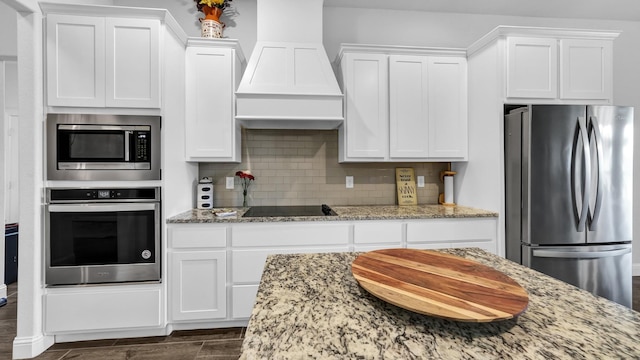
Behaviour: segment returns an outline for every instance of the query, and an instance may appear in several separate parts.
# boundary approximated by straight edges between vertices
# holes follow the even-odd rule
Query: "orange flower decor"
[[[251,174],[251,172],[247,170],[248,171],[237,171],[234,175],[239,177],[243,190],[243,207],[247,207],[247,202],[246,198],[248,189],[251,184],[251,181],[255,181],[255,177]]]

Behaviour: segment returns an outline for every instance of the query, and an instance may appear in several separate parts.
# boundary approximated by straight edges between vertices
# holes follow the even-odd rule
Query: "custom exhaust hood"
[[[335,129],[343,122],[343,96],[322,43],[322,26],[323,0],[257,0],[257,42],[248,62],[236,94],[236,118],[245,128],[262,129]]]

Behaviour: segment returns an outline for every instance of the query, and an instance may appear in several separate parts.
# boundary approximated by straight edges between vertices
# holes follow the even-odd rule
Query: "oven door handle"
[[[117,204],[52,204],[48,205],[48,212],[108,212],[129,211],[133,211],[156,210],[159,204],[157,203],[121,203]]]

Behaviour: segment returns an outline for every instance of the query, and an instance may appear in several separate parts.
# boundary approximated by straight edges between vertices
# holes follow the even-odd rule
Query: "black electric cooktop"
[[[322,204],[324,205],[302,206],[252,206],[242,217],[293,217],[316,216],[338,216],[329,206]]]

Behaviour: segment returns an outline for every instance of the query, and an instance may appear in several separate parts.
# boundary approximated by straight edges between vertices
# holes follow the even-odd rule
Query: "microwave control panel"
[[[146,162],[150,161],[150,148],[151,138],[150,140],[151,135],[149,131],[135,131],[135,162]]]

